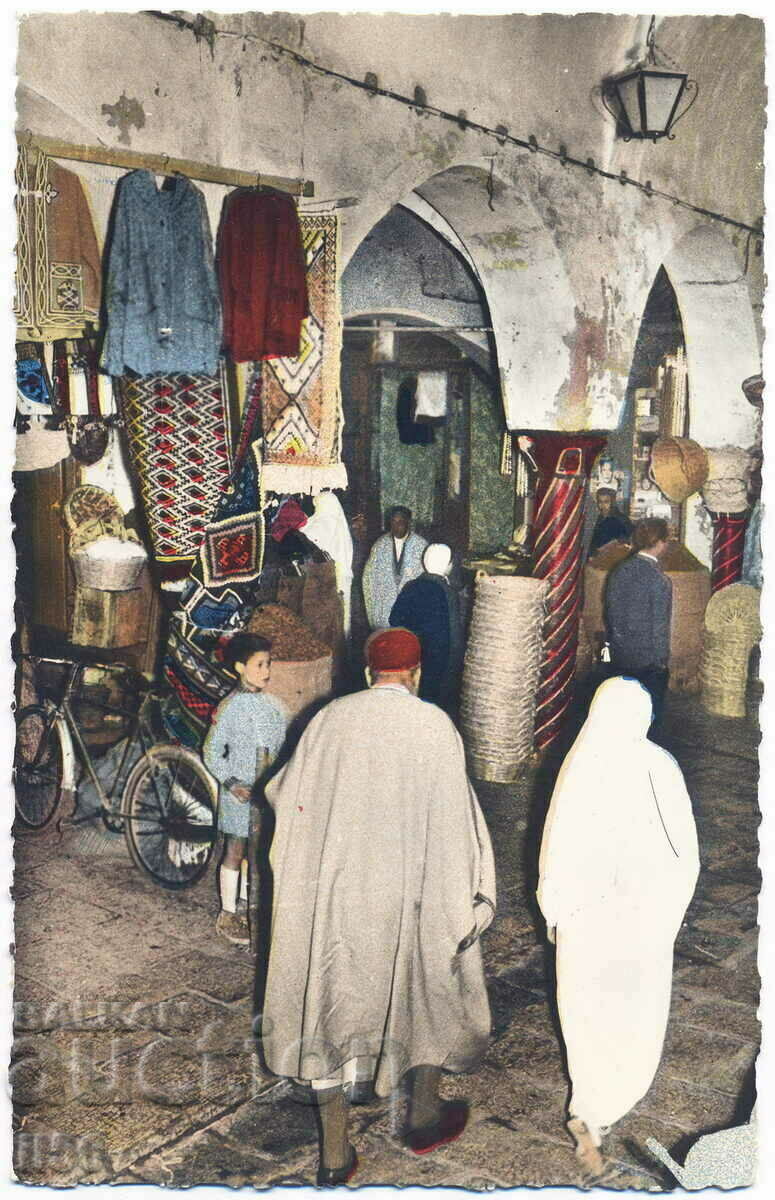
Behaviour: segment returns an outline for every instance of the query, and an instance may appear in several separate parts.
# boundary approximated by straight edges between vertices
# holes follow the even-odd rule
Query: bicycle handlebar
[[[129,664],[117,661],[109,663],[98,660],[80,660],[73,658],[57,658],[44,655],[39,655],[25,652],[17,655],[17,659],[30,662],[35,665],[43,663],[73,667],[92,668],[125,675],[134,686],[144,691],[151,691],[155,685],[140,672]]]

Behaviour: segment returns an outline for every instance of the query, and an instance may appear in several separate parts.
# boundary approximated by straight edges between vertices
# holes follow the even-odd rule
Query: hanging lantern
[[[655,18],[652,17],[647,39],[648,52],[646,61],[625,72],[605,80],[602,86],[602,101],[621,129],[624,139],[658,140],[663,137],[673,138],[672,128],[694,103],[698,93],[698,85],[680,70],[665,68],[657,63],[655,37]],[[690,97],[689,102],[679,111],[680,104],[685,97]]]

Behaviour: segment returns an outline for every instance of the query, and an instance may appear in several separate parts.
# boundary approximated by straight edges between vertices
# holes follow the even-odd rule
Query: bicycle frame
[[[130,752],[139,739],[143,755],[147,754],[154,741],[146,739],[142,711],[147,699],[143,698],[137,713],[95,700],[89,700],[90,706],[106,713],[119,714],[128,718],[130,728],[118,768],[110,790],[106,791],[95,770],[91,753],[81,733],[71,701],[75,687],[87,664],[39,656],[26,656],[32,661],[43,661],[68,666],[68,671],[63,695],[57,704],[52,701],[49,729],[56,723],[61,737],[63,762],[63,787],[74,802],[71,816],[65,820],[68,825],[77,825],[93,819],[93,814],[76,816],[78,806],[75,767],[78,756],[86,770],[96,791],[100,806],[100,815],[107,826],[111,818],[123,818],[122,806],[117,812],[114,806],[114,796]],[[100,669],[126,669],[112,664],[100,664]]]

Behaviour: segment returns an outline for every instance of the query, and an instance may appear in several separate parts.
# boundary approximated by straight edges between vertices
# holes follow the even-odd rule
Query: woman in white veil
[[[647,1092],[659,1065],[670,1006],[674,942],[698,879],[699,861],[696,827],[682,773],[672,756],[646,738],[653,712],[648,692],[635,680],[616,676],[597,690],[587,719],[561,769],[546,818],[540,856],[538,898],[550,939],[556,942],[557,1001],[572,1087],[568,1127],[576,1141],[578,1156],[590,1174],[602,1171],[601,1140],[605,1130],[629,1111]]]

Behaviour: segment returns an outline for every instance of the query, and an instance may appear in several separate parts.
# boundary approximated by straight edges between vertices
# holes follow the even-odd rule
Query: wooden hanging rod
[[[314,182],[227,168],[194,161],[109,147],[92,147],[62,141],[25,131],[17,131],[16,137],[19,144],[38,150],[51,157],[129,169],[145,168],[156,174],[169,174],[176,173],[201,181],[240,187],[265,186],[299,196],[310,197],[315,195]]]

